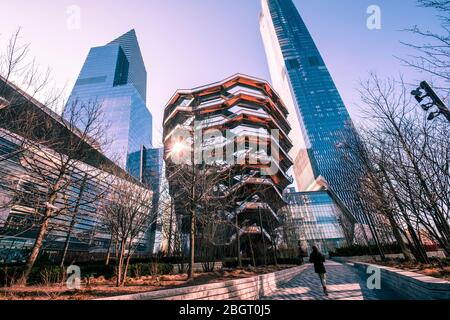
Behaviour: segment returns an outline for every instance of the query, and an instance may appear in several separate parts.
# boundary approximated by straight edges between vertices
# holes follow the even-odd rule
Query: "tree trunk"
[[[380,257],[382,261],[386,261],[385,253],[383,249],[382,245],[377,232],[375,223],[372,216],[369,212],[365,212],[365,217],[368,223],[368,225],[374,239],[376,245],[379,251]],[[362,227],[364,236],[367,242],[370,251],[370,242],[368,238],[364,227]]]
[[[443,249],[446,256],[448,259],[450,256],[450,246],[444,246]]]
[[[124,286],[126,284],[128,273],[129,265],[131,257],[131,255],[129,252],[126,259],[125,267],[122,279],[122,284],[120,285]]]
[[[110,261],[111,252],[112,246],[112,240],[111,240],[109,245],[106,257],[106,260],[105,265],[108,266]]]
[[[64,266],[65,260],[70,242],[70,238],[74,227],[76,222],[76,218],[81,202],[81,200],[83,196],[88,177],[88,173],[85,173],[81,184],[80,189],[73,212],[71,221],[68,233],[67,234],[61,259],[60,262],[60,268],[62,269]]]
[[[194,274],[195,254],[195,234],[196,230],[195,226],[196,222],[195,210],[192,210],[191,216],[190,237],[190,258],[189,265],[188,280],[193,280],[194,278]]]
[[[26,285],[29,277],[31,273],[33,267],[38,257],[41,248],[43,244],[48,227],[50,218],[46,217],[40,227],[38,233],[38,235],[35,242],[29,257],[28,258],[26,264],[24,273],[22,275],[20,282],[22,285]]]
[[[61,269],[64,268],[65,259],[68,251],[68,246],[69,248],[71,234],[73,230],[76,221],[75,216],[75,212],[73,216],[72,215],[72,220],[70,226],[69,225],[69,230],[66,236],[66,238],[62,254],[59,266],[60,266]]]
[[[394,237],[402,252],[406,261],[410,261],[414,260],[414,257],[411,251],[407,246],[405,243],[401,234],[399,231],[399,227],[398,225],[390,213],[387,213],[388,219],[391,225],[391,227]]]
[[[168,245],[168,254],[169,258],[171,256],[173,251],[172,248],[172,236],[173,230],[172,232],[173,226],[173,212],[174,210],[173,205],[173,201],[174,200],[170,199],[170,215],[169,226]]]
[[[51,209],[47,205],[44,215],[44,219],[42,223],[39,228],[38,234],[37,236],[31,252],[27,260],[24,273],[22,275],[20,282],[22,285],[26,285],[29,277],[32,271],[32,269],[38,257],[44,241],[46,235],[50,220],[51,216]],[[48,198],[48,204],[53,205],[57,198],[57,193],[53,190],[59,190],[59,189],[63,183],[62,175],[61,174],[55,183],[53,189],[51,189],[52,192]]]
[[[413,241],[414,247],[416,252],[416,258],[419,262],[428,263],[430,262],[425,249],[424,248],[422,243],[418,237],[415,230],[414,229],[409,220],[410,219],[406,219],[406,220],[408,231]]]
[[[251,252],[252,261],[253,263],[253,265],[256,269],[256,263],[253,247],[250,235],[248,233],[248,239]]]
[[[404,242],[403,238],[398,229],[398,227],[393,227],[393,233],[396,240],[400,247],[406,261],[410,261],[415,260],[413,255],[411,251],[408,247],[406,243]]]
[[[116,286],[119,287],[122,285],[123,264],[124,262],[124,253],[125,249],[124,240],[122,240],[120,244],[120,252],[119,254],[117,263]]]
[[[238,267],[241,268],[242,268],[242,261],[240,251],[241,247],[240,240],[240,229],[238,223],[238,215],[236,215],[236,233],[237,249]]]
[[[259,213],[259,218],[261,235],[263,247],[263,251],[264,265],[267,265],[267,251],[264,232],[262,221],[261,209],[260,208],[258,209]]]
[[[273,246],[274,253],[273,251],[274,257],[274,262],[275,266],[278,266],[277,257],[277,250],[276,239],[274,238],[272,242]]]

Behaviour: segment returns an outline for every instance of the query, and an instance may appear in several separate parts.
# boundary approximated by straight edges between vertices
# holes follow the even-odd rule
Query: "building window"
[[[316,56],[312,56],[314,57],[309,57],[308,60],[309,60],[309,64],[312,66],[319,66],[323,65],[323,64],[319,58]]]
[[[117,60],[115,73],[114,82],[114,86],[118,86],[127,84],[128,80],[129,66],[129,62],[122,48],[119,48],[118,60]]]
[[[106,76],[100,76],[98,77],[94,77],[82,79],[80,79],[76,82],[76,86],[89,85],[101,83],[105,82],[107,78]]]
[[[297,69],[301,68],[300,67],[300,64],[298,60],[299,59],[290,59],[286,61],[286,65],[288,70]]]

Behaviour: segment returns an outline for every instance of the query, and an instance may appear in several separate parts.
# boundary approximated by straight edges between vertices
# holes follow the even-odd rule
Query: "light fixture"
[[[429,114],[427,119],[429,120],[427,121],[430,121],[434,119],[441,114],[439,113],[441,112],[433,112]]]
[[[432,108],[437,107],[435,108],[439,110],[430,113],[427,119],[430,121],[441,115],[443,115],[450,123],[450,110],[444,102],[427,82],[423,81],[417,89],[411,91],[411,93],[417,101],[421,106],[421,107],[425,112],[429,112]],[[425,98],[429,98],[429,102],[422,104]]]
[[[428,103],[426,104],[422,104],[421,107],[424,111],[428,111],[435,105],[432,103]]]
[[[423,96],[422,98],[422,94],[423,94],[421,90],[419,89],[421,88],[417,88],[416,90],[411,91],[411,95],[413,95],[418,102],[419,103],[421,103],[424,99],[427,96]]]

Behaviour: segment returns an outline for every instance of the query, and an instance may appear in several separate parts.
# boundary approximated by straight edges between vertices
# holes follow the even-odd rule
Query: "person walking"
[[[328,295],[326,279],[326,275],[327,273],[324,265],[325,259],[324,255],[320,252],[316,246],[313,246],[313,250],[310,256],[310,263],[313,263],[315,272],[319,275],[320,280],[323,287],[324,293],[327,297]]]

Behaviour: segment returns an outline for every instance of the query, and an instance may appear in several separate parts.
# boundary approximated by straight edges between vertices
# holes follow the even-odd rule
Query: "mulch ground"
[[[395,261],[379,262],[374,262],[377,264],[395,268],[404,270],[414,272],[428,276],[439,278],[450,281],[450,260],[443,260],[439,263],[436,262],[431,264],[427,264],[412,262],[399,261],[393,260]]]
[[[102,277],[90,280],[89,284],[83,283],[80,290],[68,290],[66,286],[61,284],[51,285],[15,286],[0,288],[0,300],[85,300],[138,293],[197,285],[213,283],[236,279],[252,277],[257,275],[275,272],[292,267],[288,265],[281,265],[277,266],[272,266],[253,268],[229,270],[217,271],[209,273],[199,273],[195,275],[195,281],[187,282],[187,276],[183,274],[159,276],[150,276],[135,278],[129,278],[125,286],[119,288],[115,287],[114,279],[107,280]]]

